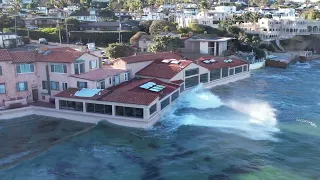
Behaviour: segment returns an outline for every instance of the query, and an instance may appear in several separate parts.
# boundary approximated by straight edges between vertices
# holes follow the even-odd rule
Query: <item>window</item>
[[[75,75],[76,74],[80,74],[85,72],[85,63],[81,63],[79,64],[74,64]]]
[[[6,88],[5,83],[0,83],[0,94],[5,94],[6,92]]]
[[[189,88],[195,86],[199,84],[199,76],[193,76],[195,77],[187,78],[185,80],[185,88]]]
[[[109,78],[109,83],[111,86],[112,82],[112,78]]]
[[[149,112],[151,116],[155,111],[156,113],[157,107],[157,103],[155,104],[149,108]]]
[[[247,71],[247,65],[244,65],[243,67],[243,71]]]
[[[242,66],[240,67],[235,68],[235,74],[243,72],[242,71]]]
[[[234,68],[230,68],[229,71],[229,76],[234,75]]]
[[[0,75],[4,75],[2,73],[2,67],[0,65]]]
[[[97,60],[91,60],[93,61],[89,61],[89,65],[90,69],[96,69],[97,67]]]
[[[185,75],[186,77],[198,74],[199,72],[199,68],[193,68],[195,69],[190,69],[185,71]]]
[[[80,88],[87,88],[87,82],[81,82],[77,81],[77,87]]]
[[[208,81],[208,73],[204,73],[206,74],[201,74],[200,77],[200,82],[203,83],[207,83]]]
[[[105,89],[105,81],[100,81],[99,84],[99,88],[101,89]]]
[[[51,88],[49,89],[54,90],[59,90],[59,82],[55,81],[51,81],[50,84],[50,85]]]
[[[124,107],[120,106],[116,106],[116,115],[119,116],[133,117],[138,118],[143,118],[143,109],[141,108]]]
[[[62,85],[62,90],[67,90],[68,88],[68,86],[66,82],[63,82]]]
[[[128,75],[130,73],[124,73],[124,81],[128,81],[129,80]]]
[[[48,82],[46,81],[42,81],[42,87],[44,90],[48,89]]]
[[[222,77],[227,77],[228,75],[229,68],[227,67],[223,68],[222,69]]]
[[[210,81],[211,81],[215,80],[220,79],[220,73],[221,69],[219,69],[221,68],[210,71]]]
[[[27,82],[19,82],[21,83],[16,83],[16,90],[19,92],[23,91],[27,91],[28,89],[28,87]]]
[[[184,84],[181,84],[180,87],[180,93],[184,91]]]
[[[59,108],[62,109],[72,110],[79,111],[83,111],[83,102],[67,101],[63,100],[59,100]]]
[[[34,72],[34,65],[32,64],[20,64],[16,65],[16,70],[17,74],[32,73]]]
[[[171,102],[175,101],[179,96],[179,91],[176,92],[171,95]]]
[[[162,101],[161,104],[161,110],[168,106],[170,103],[170,99],[168,96],[168,98]]]
[[[58,73],[67,73],[67,66],[63,64],[51,64],[51,72]]]

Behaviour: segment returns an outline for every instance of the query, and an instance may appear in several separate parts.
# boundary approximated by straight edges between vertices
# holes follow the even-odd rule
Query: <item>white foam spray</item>
[[[277,141],[277,139],[273,137],[274,133],[280,131],[277,127],[276,112],[269,104],[265,102],[243,103],[244,102],[230,101],[222,102],[219,97],[215,95],[200,85],[199,86],[183,95],[177,104],[176,109],[185,108],[192,108],[196,111],[200,111],[204,109],[208,110],[199,114],[211,113],[203,117],[196,116],[196,113],[190,113],[179,115],[172,113],[168,113],[168,119],[174,119],[175,123],[179,123],[176,127],[183,125],[203,126],[216,128],[224,132],[236,134],[255,140],[266,140]],[[220,111],[216,111],[213,109],[222,106],[231,107],[230,111],[231,113],[233,109],[245,115],[241,116],[234,114],[227,114],[227,117],[219,115]],[[213,114],[210,109],[215,112]]]

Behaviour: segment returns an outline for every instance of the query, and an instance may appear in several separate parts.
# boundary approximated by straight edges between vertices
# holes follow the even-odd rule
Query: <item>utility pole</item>
[[[69,39],[68,26],[67,22],[65,22],[66,36],[67,44],[69,44]]]
[[[61,39],[61,31],[58,19],[56,22],[57,22],[57,27],[59,30],[59,36],[60,46],[62,44]]]
[[[121,14],[119,14],[119,43],[121,43]]]

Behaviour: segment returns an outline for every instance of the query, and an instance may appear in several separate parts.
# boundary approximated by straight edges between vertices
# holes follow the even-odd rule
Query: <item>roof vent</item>
[[[175,60],[174,60],[169,63],[173,64],[180,64],[182,62]]]
[[[162,63],[170,63],[172,61],[167,59],[166,60],[162,60]]]

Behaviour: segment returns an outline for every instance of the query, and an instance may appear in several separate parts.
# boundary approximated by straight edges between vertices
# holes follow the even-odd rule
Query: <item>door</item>
[[[115,85],[121,84],[120,83],[120,76],[114,76],[115,78]]]
[[[33,100],[34,102],[38,101],[38,90],[36,89],[32,89],[32,94]]]

